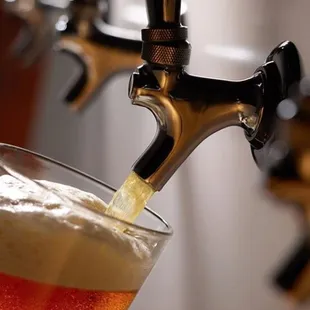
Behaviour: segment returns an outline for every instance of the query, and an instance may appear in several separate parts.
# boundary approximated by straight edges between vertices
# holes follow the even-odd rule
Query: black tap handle
[[[298,97],[299,87],[299,83],[302,78],[302,63],[296,46],[291,41],[286,41],[276,47],[267,58],[265,64],[257,70],[263,72],[265,78],[263,99],[264,103],[264,110],[263,117],[260,124],[260,131],[262,135],[257,136],[255,141],[251,141],[251,148],[253,157],[258,166],[262,169],[265,170],[269,163],[269,150],[274,138],[275,126],[277,117],[276,114],[277,107],[282,100],[290,98],[294,100]]]
[[[281,79],[282,85],[281,90],[283,98],[294,95],[294,87],[298,86],[300,81],[303,74],[301,60],[298,51],[296,47],[292,42],[286,41],[281,44],[274,49],[267,58],[266,63],[271,61],[275,63],[279,71]]]

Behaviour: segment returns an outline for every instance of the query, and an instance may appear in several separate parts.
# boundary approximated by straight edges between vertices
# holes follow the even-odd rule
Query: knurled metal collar
[[[158,42],[169,41],[187,40],[188,35],[188,31],[186,27],[181,27],[179,28],[159,29],[143,29],[142,32],[142,40],[147,42],[154,41]]]
[[[189,48],[185,48],[169,46],[157,45],[150,43],[145,43],[144,41],[142,48],[142,59],[143,59],[154,64],[157,64],[171,66],[183,66],[189,64],[191,50]]]
[[[188,33],[187,27],[178,27],[176,28],[168,28],[162,29],[158,28],[152,29],[143,29],[142,32],[142,53],[141,57],[148,62],[155,64],[163,65],[168,66],[183,66],[189,64],[191,48],[187,41]]]

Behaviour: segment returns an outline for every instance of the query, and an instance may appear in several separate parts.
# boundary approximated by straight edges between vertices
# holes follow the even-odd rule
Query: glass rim
[[[48,162],[55,164],[65,169],[81,176],[91,181],[96,183],[101,186],[106,188],[114,193],[118,190],[117,189],[108,184],[103,181],[88,174],[78,169],[66,164],[52,158],[30,150],[25,148],[13,145],[6,143],[0,143],[0,147],[6,147],[15,151],[19,151],[30,154]],[[102,217],[105,217],[109,219],[117,222],[122,223],[129,227],[142,231],[160,235],[169,236],[173,236],[173,229],[171,225],[161,216],[156,212],[147,206],[141,212],[147,212],[158,220],[166,227],[166,231],[162,230],[149,228],[138,224],[132,223],[126,221],[113,216],[113,215],[104,214],[92,209],[87,209],[91,212]],[[86,209],[86,207],[82,204],[79,205]]]

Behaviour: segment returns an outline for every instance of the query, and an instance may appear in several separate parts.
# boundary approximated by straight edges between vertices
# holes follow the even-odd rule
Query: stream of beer
[[[154,192],[153,188],[140,178],[135,172],[131,172],[128,177],[118,191],[114,195],[107,208],[105,212],[106,214],[128,222],[133,223],[145,207],[147,203],[153,195],[155,191]]]

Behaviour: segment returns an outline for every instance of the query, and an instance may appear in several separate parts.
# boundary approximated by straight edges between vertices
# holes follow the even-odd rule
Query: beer
[[[151,248],[143,238],[136,237],[129,229],[120,230],[113,226],[111,219],[100,214],[106,212],[106,205],[100,199],[93,195],[68,186],[45,181],[33,182],[21,181],[9,175],[1,175],[0,181],[0,310],[124,310],[128,308],[154,264],[151,253]],[[72,205],[67,204],[67,197],[73,201]],[[78,207],[78,202],[87,208]],[[45,187],[40,188],[37,183]]]
[[[2,310],[47,309],[81,309],[85,310],[104,309],[119,310],[128,309],[137,292],[115,292],[78,289],[63,287],[59,285],[55,285],[45,284],[29,280],[0,273],[0,309]]]
[[[135,172],[131,172],[123,184],[120,188],[114,195],[112,199],[106,209],[105,214],[111,215],[119,219],[121,219],[131,223],[133,223],[135,220],[145,207],[147,203],[153,195],[155,191],[152,187],[139,177]]]

